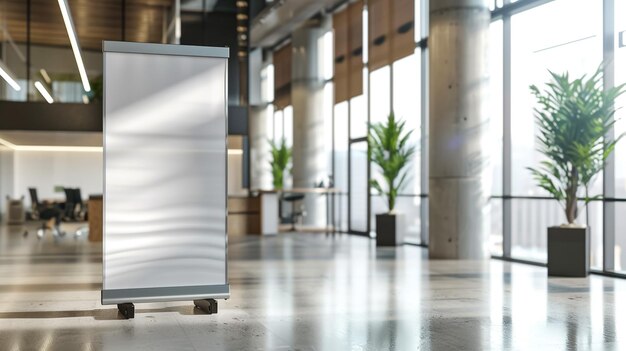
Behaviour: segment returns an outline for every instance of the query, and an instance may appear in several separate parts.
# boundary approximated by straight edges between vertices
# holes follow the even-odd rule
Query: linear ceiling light
[[[15,90],[20,92],[21,88],[17,82],[12,76],[12,74],[10,71],[0,59],[0,76]]]
[[[229,147],[228,151],[228,155],[243,155],[243,150],[241,149],[230,149]]]
[[[43,77],[47,84],[51,84],[51,80],[46,70],[42,68],[41,70],[40,68],[40,73],[42,77]]]
[[[36,81],[34,84],[37,89],[40,93],[45,99],[49,104],[52,104],[54,101],[52,97],[49,92],[48,92],[40,81]]]
[[[77,65],[84,89],[87,92],[91,91],[90,85],[88,79],[82,58],[80,49],[74,25],[72,19],[70,10],[68,5],[65,0],[58,0],[58,2],[67,32]]]
[[[10,142],[4,139],[0,138],[0,145],[3,145],[13,150],[18,151],[32,151],[37,152],[41,151],[50,152],[102,152],[104,148],[97,146],[58,146],[36,145],[17,145]]]

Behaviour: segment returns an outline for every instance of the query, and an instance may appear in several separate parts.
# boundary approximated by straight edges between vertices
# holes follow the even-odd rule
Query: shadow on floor
[[[121,320],[125,318],[120,314],[116,308],[110,308],[106,309],[85,310],[73,311],[41,311],[19,312],[0,312],[0,319],[46,319],[65,318],[88,317],[92,317],[96,320]],[[203,311],[191,305],[189,306],[174,306],[158,308],[135,309],[135,314],[158,313],[177,312],[181,315],[201,315],[208,314]]]

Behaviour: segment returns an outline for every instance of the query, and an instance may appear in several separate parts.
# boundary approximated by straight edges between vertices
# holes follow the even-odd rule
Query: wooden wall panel
[[[369,46],[368,65],[370,72],[389,64],[390,62],[390,45],[391,41],[390,36],[390,0],[368,0],[368,7]]]
[[[68,0],[81,48],[85,50],[95,50],[101,52],[103,40],[122,40],[122,2],[118,0]],[[172,0],[126,0],[126,41],[152,42],[161,43],[163,34],[163,21],[172,4]],[[70,46],[68,37],[57,1],[49,0],[31,0],[31,44],[38,45]],[[9,32],[16,43],[26,43],[26,0],[2,0],[0,8],[0,15],[5,21]]]
[[[414,8],[415,4],[414,0],[391,0],[391,7],[390,11],[392,15],[391,18],[391,59],[394,61],[413,54],[416,46],[414,35],[415,22],[414,17]]]
[[[361,0],[350,5],[347,10],[348,16],[348,32],[349,34],[348,45],[349,61],[348,59],[349,72],[348,97],[351,98],[363,94],[363,9],[363,4]]]
[[[273,56],[274,72],[275,96],[274,102],[277,110],[283,109],[291,104],[291,81],[292,59],[292,46],[290,43],[274,52]]]
[[[333,16],[334,46],[334,97],[335,103],[339,103],[348,99],[349,89],[349,62],[350,58],[349,41],[348,11],[344,10],[337,13]]]

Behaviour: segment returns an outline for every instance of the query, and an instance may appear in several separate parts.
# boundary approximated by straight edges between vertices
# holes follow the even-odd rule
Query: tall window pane
[[[416,147],[416,152],[414,158],[409,166],[409,174],[406,186],[401,193],[416,195],[420,193],[420,153],[421,103],[420,97],[421,75],[420,63],[421,59],[419,50],[417,53],[397,61],[393,65],[393,110],[396,118],[405,122],[405,131],[413,130],[410,140],[410,145]]]
[[[350,229],[354,231],[363,232],[367,232],[367,222],[368,218],[367,205],[368,190],[369,186],[367,180],[367,168],[368,164],[367,155],[367,142],[352,143],[350,149],[350,225]]]
[[[393,108],[396,118],[405,121],[405,129],[412,132],[409,144],[417,149],[408,167],[408,174],[405,186],[401,191],[401,195],[396,202],[396,207],[399,213],[405,214],[406,235],[405,240],[412,243],[420,243],[420,236],[421,220],[420,211],[421,199],[419,195],[421,191],[420,184],[421,179],[420,175],[421,155],[420,145],[421,121],[421,61],[421,53],[418,49],[414,54],[393,63]]]
[[[349,104],[350,114],[350,139],[358,138],[367,136],[367,96],[361,95],[351,99]]]
[[[337,222],[342,230],[347,230],[347,196],[343,194],[348,192],[348,129],[348,102],[344,101],[334,106],[334,183],[336,188],[340,189],[342,194],[337,197],[338,206],[336,216]]]
[[[491,195],[495,196],[499,196],[503,194],[503,79],[503,26],[502,19],[491,23],[490,28],[490,51],[489,56],[490,78],[490,101],[488,109],[490,120],[490,124],[488,136],[483,142],[485,150],[490,150],[490,155],[489,162],[491,169],[491,178],[486,182],[491,184]],[[489,204],[491,208],[490,229],[490,252],[494,255],[502,255],[503,251],[503,203],[502,199],[496,198],[492,198]]]
[[[370,100],[370,123],[377,123],[386,121],[387,117],[391,111],[391,69],[389,65],[371,72],[370,77],[371,91]],[[378,194],[372,190],[370,218],[371,230],[375,233],[375,216],[380,213],[384,213],[388,211],[387,202],[386,198],[382,195]],[[385,188],[385,182],[378,166],[371,164],[372,171],[371,178],[376,180]]]
[[[370,73],[371,94],[370,97],[370,122],[373,123],[385,121],[391,110],[391,104],[390,97],[391,93],[390,84],[390,69],[389,65],[384,67]]]
[[[537,104],[535,98],[530,94],[529,87],[533,83],[543,87],[549,78],[548,69],[558,73],[567,71],[574,77],[593,72],[600,65],[602,58],[602,2],[582,0],[556,0],[513,16],[511,20],[511,65],[512,93],[511,97],[512,151],[512,191],[514,196],[549,196],[549,194],[538,187],[527,169],[538,165],[544,158],[537,150],[537,131],[533,111]],[[512,253],[514,257],[543,260],[546,256],[546,230],[548,226],[561,224],[566,220],[555,200],[518,200],[513,202]],[[602,212],[598,209],[589,213],[590,224],[592,233],[602,233]],[[603,185],[599,176],[590,191],[595,194],[601,192]],[[579,223],[584,222],[586,214],[581,211]],[[594,236],[591,241],[598,241],[598,237]]]
[[[284,134],[283,130],[284,126],[283,111],[285,110],[278,110],[274,112],[274,116],[273,133],[272,133],[274,141],[278,143],[279,142],[284,138]]]
[[[615,56],[614,60],[615,64],[615,75],[614,80],[616,85],[622,84],[626,83],[626,16],[624,16],[626,9],[626,0],[615,0]],[[614,270],[622,272],[626,272],[626,216],[620,215],[626,212],[626,203],[615,203],[615,247],[613,248],[615,260],[614,265]],[[617,144],[615,152],[615,197],[620,198],[626,198],[626,161],[626,141],[623,140]],[[615,135],[620,135],[626,133],[626,96],[622,95],[616,102],[616,106],[618,110],[615,116],[617,121],[615,127]]]
[[[367,136],[367,121],[368,117],[367,104],[367,69],[363,69],[363,94],[359,96],[355,97],[350,100],[350,139],[358,138]]]

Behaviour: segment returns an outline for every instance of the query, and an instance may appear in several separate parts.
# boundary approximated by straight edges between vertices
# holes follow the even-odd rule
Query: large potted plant
[[[284,175],[287,170],[291,157],[292,153],[291,148],[288,147],[284,138],[282,138],[278,144],[271,140],[269,141],[271,149],[271,154],[272,158],[270,161],[271,170],[273,178],[273,185],[274,189],[278,190],[283,189],[284,185]]]
[[[603,169],[605,161],[614,148],[619,137],[612,140],[604,138],[614,125],[614,100],[624,92],[624,85],[608,89],[603,89],[603,75],[601,67],[591,77],[583,76],[577,79],[570,79],[569,73],[559,74],[550,72],[551,79],[543,90],[534,85],[529,88],[538,101],[538,106],[535,110],[538,132],[538,149],[546,158],[538,168],[529,168],[540,187],[549,192],[563,208],[567,223],[548,228],[548,276],[584,277],[588,275],[589,267],[589,228],[575,223],[579,213],[578,201],[584,202],[583,208],[592,200],[601,196],[589,196],[589,187],[599,172]]]
[[[388,116],[387,121],[369,125],[370,132],[368,137],[369,149],[369,160],[378,167],[383,184],[376,179],[372,179],[370,184],[373,189],[386,198],[388,212],[376,215],[376,231],[377,237],[376,241],[378,246],[393,246],[403,244],[405,227],[404,216],[395,212],[396,199],[405,184],[408,172],[407,167],[415,151],[415,147],[409,145],[408,141],[412,131],[404,131],[405,122],[397,121],[393,113]]]

